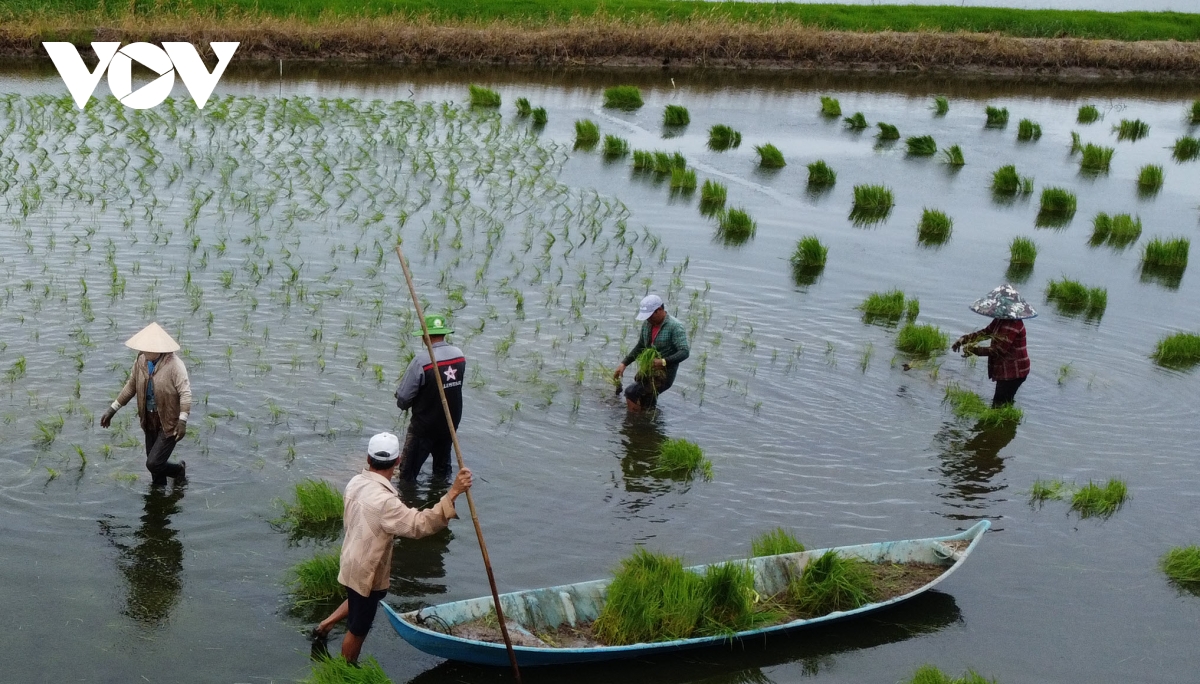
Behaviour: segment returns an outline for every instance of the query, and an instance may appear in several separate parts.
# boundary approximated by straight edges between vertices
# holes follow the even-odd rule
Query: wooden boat
[[[730,634],[618,646],[557,647],[537,635],[551,635],[596,620],[604,603],[609,579],[501,594],[500,598],[519,666],[529,667],[605,661],[646,656],[735,642],[754,637],[761,637],[851,618],[908,600],[936,586],[962,565],[991,524],[984,519],[962,533],[948,536],[821,549],[726,562],[750,564],[755,573],[755,590],[764,597],[781,593],[786,588],[789,578],[797,575],[807,562],[829,551],[875,563],[925,564],[945,568],[933,579],[901,595],[850,610]],[[493,612],[491,595],[429,607],[400,614],[384,603],[388,619],[399,635],[421,651],[447,659],[494,666],[510,665],[504,644],[475,637],[468,625],[477,625]],[[696,566],[691,569],[702,573],[707,566]]]

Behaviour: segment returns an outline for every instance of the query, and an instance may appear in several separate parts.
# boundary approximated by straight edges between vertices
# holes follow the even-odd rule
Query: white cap
[[[649,294],[641,300],[636,320],[641,321],[646,320],[656,311],[665,305],[661,297],[655,294]]]
[[[390,462],[399,458],[401,449],[400,442],[397,436],[389,432],[384,432],[375,435],[370,439],[367,450],[369,456],[379,461]]]

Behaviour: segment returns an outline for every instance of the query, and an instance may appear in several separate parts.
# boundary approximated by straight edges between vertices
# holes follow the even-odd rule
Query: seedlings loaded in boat
[[[751,543],[752,557],[757,557],[787,554],[805,551],[804,545],[796,539],[792,533],[782,527],[779,527],[754,537]]]

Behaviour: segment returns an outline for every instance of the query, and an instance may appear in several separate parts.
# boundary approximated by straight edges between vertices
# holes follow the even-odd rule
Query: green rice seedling
[[[755,146],[755,149],[759,156],[759,165],[764,168],[781,168],[787,165],[780,150],[771,143],[767,143],[763,145]]]
[[[937,146],[933,136],[913,136],[906,139],[906,145],[908,154],[915,156],[931,156],[937,153]]]
[[[1082,153],[1080,165],[1082,170],[1094,172],[1107,172],[1110,170],[1111,160],[1115,151],[1114,148],[1095,145],[1096,144],[1088,143],[1081,148]]]
[[[1055,479],[1045,480],[1038,478],[1033,484],[1030,491],[1030,504],[1042,504],[1046,501],[1051,500],[1062,500],[1069,493],[1069,489],[1063,481]]]
[[[741,142],[741,134],[728,125],[720,124],[716,124],[710,128],[709,133],[708,148],[717,151],[724,151],[730,149],[739,147]]]
[[[470,105],[476,107],[498,108],[501,104],[501,98],[498,92],[484,87],[478,86],[470,83],[469,88]]]
[[[944,149],[943,150],[943,158],[944,162],[953,167],[960,167],[965,165],[964,155],[960,146],[956,144]]]
[[[1142,265],[1143,269],[1147,268],[1175,270],[1181,271],[1185,269],[1187,264],[1190,241],[1185,237],[1169,239],[1155,238],[1146,243],[1143,250]]]
[[[1018,125],[1018,130],[1017,139],[1020,141],[1034,141],[1040,139],[1042,132],[1040,124],[1036,123],[1029,119],[1021,119]]]
[[[828,117],[840,117],[842,113],[839,101],[835,98],[826,96],[820,96],[821,109],[820,110],[822,115]]]
[[[1142,230],[1142,223],[1139,217],[1134,217],[1129,214],[1118,214],[1112,217],[1101,211],[1093,220],[1093,233],[1089,241],[1092,246],[1098,246],[1104,244],[1119,248],[1124,248],[1136,241],[1140,237]]]
[[[1176,332],[1160,339],[1157,343],[1152,358],[1156,364],[1164,367],[1178,369],[1187,369],[1200,364],[1200,334],[1184,332]]]
[[[1109,517],[1122,507],[1128,497],[1128,491],[1125,482],[1119,479],[1110,479],[1102,486],[1091,481],[1086,485],[1075,491],[1072,497],[1071,510],[1078,512],[1082,518],[1093,517]]]
[[[662,357],[656,348],[648,347],[639,354],[635,360],[636,369],[636,378],[641,381],[661,375],[662,371],[657,368],[654,362]],[[650,383],[651,389],[654,389],[654,383]]]
[[[787,554],[806,551],[804,545],[800,542],[788,531],[780,527],[779,527],[754,537],[751,543],[752,557],[757,557]]]
[[[719,232],[726,241],[732,243],[741,243],[753,236],[756,232],[757,225],[744,209],[734,208],[719,212]]]
[[[896,126],[882,122],[878,122],[877,125],[880,131],[877,137],[881,141],[888,141],[900,139],[900,134]]]
[[[287,583],[294,605],[300,605],[321,602],[327,602],[344,597],[344,588],[337,580],[340,564],[340,548],[326,553],[319,553],[311,559],[299,563],[290,569]]]
[[[894,204],[893,192],[887,187],[882,185],[864,185],[854,186],[854,207],[865,210],[889,210]]]
[[[828,250],[827,246],[823,245],[815,235],[810,235],[802,238],[798,241],[790,260],[794,268],[803,269],[811,269],[825,266]]]
[[[755,609],[754,571],[748,564],[736,561],[708,566],[701,580],[700,593],[704,600],[704,608],[696,632],[701,635],[731,634],[751,628],[760,621]]]
[[[608,587],[605,603],[593,625],[593,631],[601,642],[611,645],[620,645],[687,638],[693,634],[704,613],[705,605],[701,576],[686,570],[679,558],[654,553],[639,547],[622,562]]]
[[[936,325],[928,324],[917,324],[910,322],[899,330],[896,337],[895,346],[901,351],[916,357],[927,357],[944,352],[949,344],[948,335],[940,330]]]
[[[1150,164],[1142,167],[1139,171],[1137,183],[1139,190],[1144,193],[1155,193],[1162,188],[1164,177],[1164,171],[1162,166]]]
[[[1031,239],[1023,237],[1015,237],[1010,243],[1010,265],[1023,266],[1032,266],[1035,262],[1038,251],[1036,245]]]
[[[1173,547],[1159,559],[1159,567],[1169,580],[1181,588],[1195,594],[1200,594],[1200,546],[1193,545],[1185,547]]]
[[[613,135],[605,135],[603,141],[603,154],[606,159],[616,159],[628,156],[630,150],[628,142],[624,139]]]
[[[686,193],[692,193],[697,188],[697,180],[696,171],[689,169],[676,167],[671,169],[670,189]]]
[[[640,90],[635,86],[616,86],[608,88],[604,91],[604,106],[608,108],[613,108],[628,111],[636,110],[644,105]]]
[[[872,292],[857,308],[863,312],[863,320],[868,323],[880,321],[893,323],[898,321],[905,314],[905,293],[898,288],[883,292]]]
[[[948,99],[944,96],[935,96],[933,109],[934,109],[936,115],[943,116],[947,114],[950,108]]]
[[[992,191],[997,194],[1002,195],[1028,194],[1032,191],[1033,179],[1029,177],[1021,177],[1017,171],[1015,165],[1006,165],[993,172]]]
[[[995,679],[988,679],[973,670],[968,669],[963,676],[956,678],[949,675],[932,665],[924,665],[915,672],[911,678],[901,684],[996,684]]]
[[[921,219],[918,224],[918,241],[923,244],[930,245],[939,245],[948,240],[952,231],[953,221],[948,215],[941,211],[924,207]]]
[[[522,117],[527,117],[531,114],[532,108],[528,99],[524,97],[516,99],[516,108],[517,116]]]
[[[953,383],[946,387],[943,403],[949,404],[956,418],[975,420],[978,427],[985,429],[1008,424],[1019,424],[1023,419],[1023,411],[1012,404],[1008,404],[993,408],[984,399],[974,392],[962,388]]]
[[[800,615],[807,618],[818,617],[832,612],[852,610],[875,600],[877,594],[867,562],[854,558],[843,558],[834,551],[828,551],[819,557],[808,562],[798,577],[789,582],[787,593],[787,603]]]
[[[295,485],[293,500],[289,502],[281,502],[283,509],[283,516],[274,522],[297,531],[309,528],[315,531],[326,532],[325,528],[336,527],[340,528],[342,522],[344,504],[342,494],[324,480],[307,479]]]
[[[907,321],[912,322],[918,317],[920,310],[919,298],[914,297],[906,301],[905,308],[905,317]]]
[[[653,154],[653,169],[656,174],[665,175],[670,175],[673,169],[681,169],[686,168],[687,164],[686,160],[682,154],[678,152],[672,154],[661,151],[655,151]]]
[[[1188,121],[1193,125],[1200,124],[1200,99],[1194,100],[1189,111]]]
[[[545,126],[548,120],[547,113],[544,107],[537,107],[532,110],[532,120],[534,125],[540,127]]]
[[[374,657],[368,656],[361,658],[357,664],[352,665],[339,655],[335,658],[326,657],[317,659],[313,662],[310,676],[300,681],[300,684],[393,684]]]
[[[1052,280],[1047,284],[1046,295],[1047,300],[1055,305],[1060,314],[1073,315],[1085,313],[1091,318],[1097,318],[1103,315],[1107,302],[1107,292],[1105,288],[1093,287],[1088,287],[1079,282],[1065,277],[1057,280]]]
[[[1191,161],[1200,157],[1200,139],[1188,136],[1184,136],[1176,140],[1173,147],[1173,156],[1177,162]]]
[[[643,150],[635,150],[632,153],[633,165],[634,171],[650,171],[654,169],[654,153]]]
[[[862,112],[857,112],[853,115],[845,118],[844,122],[847,127],[852,130],[859,131],[866,129],[869,125]]]
[[[1081,124],[1089,124],[1097,121],[1100,117],[1100,111],[1093,105],[1089,104],[1080,107],[1077,116],[1077,122]]]
[[[687,126],[690,122],[690,115],[687,108],[681,105],[667,105],[664,110],[663,123],[666,126]]]
[[[836,184],[837,173],[822,160],[817,160],[807,165],[808,173],[808,185],[816,187],[827,187]]]
[[[1079,133],[1072,131],[1071,136],[1070,154],[1073,156],[1076,153],[1082,151],[1083,147]]]
[[[701,212],[707,215],[714,214],[725,206],[727,194],[727,189],[725,185],[711,179],[707,179],[701,187],[700,200],[700,206]]]
[[[987,106],[985,110],[986,116],[986,127],[1001,128],[1007,126],[1009,115],[1007,108],[998,108],[991,106]]]
[[[1118,140],[1126,140],[1135,141],[1147,136],[1149,132],[1149,124],[1138,119],[1128,120],[1123,119],[1119,124],[1113,127],[1113,130],[1118,133]]]
[[[590,149],[599,143],[600,137],[599,127],[594,121],[586,120],[577,120],[574,125],[576,134],[575,143],[575,149]]]
[[[1043,188],[1040,201],[1039,222],[1044,216],[1048,220],[1038,225],[1053,225],[1053,220],[1057,218],[1068,219],[1073,216],[1076,210],[1076,196],[1071,192],[1063,188],[1053,187]]]

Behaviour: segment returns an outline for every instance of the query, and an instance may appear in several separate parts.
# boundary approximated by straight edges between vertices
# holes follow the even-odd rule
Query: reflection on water
[[[632,495],[624,500],[623,507],[631,513],[635,513],[649,505],[659,495],[671,489],[671,482],[654,474],[655,463],[662,444],[666,441],[665,424],[661,411],[656,409],[627,413],[619,429],[623,453],[621,457],[622,480],[621,485],[626,492]]]
[[[168,491],[161,487],[152,487],[144,496],[144,511],[139,528],[131,532],[130,526],[117,523],[115,517],[107,516],[98,521],[102,532],[119,551],[117,565],[128,585],[126,604],[121,613],[148,627],[156,627],[166,621],[179,599],[182,587],[183,545],[177,538],[178,532],[170,527],[170,517],[180,511],[179,503],[183,497],[184,486],[176,486]]]
[[[521,671],[524,681],[533,683],[570,681],[582,684],[628,681],[722,684],[773,683],[762,669],[792,663],[798,664],[806,675],[814,675],[834,664],[836,656],[899,642],[940,631],[964,621],[953,596],[936,591],[929,591],[915,598],[866,617],[801,630],[789,635],[777,635],[730,645],[606,665],[591,665],[584,667],[532,668]],[[447,661],[410,680],[410,684],[430,684],[448,682],[468,683],[497,681],[508,674],[496,668],[485,668]]]
[[[446,574],[444,560],[454,536],[451,530],[447,528],[431,536],[419,539],[397,538],[392,550],[391,583],[388,595],[396,600],[390,602],[402,612],[429,605],[422,597],[447,593],[447,587],[443,582],[429,581],[444,579]],[[440,481],[430,485],[423,495],[418,485],[411,483],[401,483],[398,487],[400,497],[406,506],[424,509],[435,505],[447,491],[449,483]]]
[[[946,424],[935,437],[940,446],[940,472],[944,479],[941,484],[943,491],[938,496],[946,500],[954,512],[944,514],[948,518],[958,520],[973,520],[996,516],[984,512],[991,505],[990,494],[1007,488],[1007,485],[992,482],[1004,470],[1004,460],[998,453],[1016,437],[1017,423],[1008,423],[994,427],[977,426],[967,431],[953,424]]]

